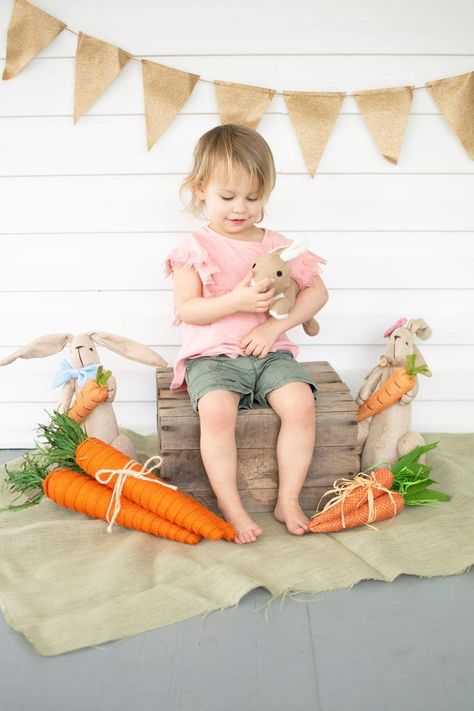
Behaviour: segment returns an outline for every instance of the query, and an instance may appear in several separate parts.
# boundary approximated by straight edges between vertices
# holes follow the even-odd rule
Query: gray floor
[[[205,619],[198,618],[124,639],[54,657],[40,657],[23,637],[11,629],[0,615],[0,708],[4,711],[44,711],[96,709],[119,711],[258,711],[438,711],[465,711],[474,709],[474,569],[461,575],[428,579],[402,575],[391,584],[365,580],[351,589],[274,602],[265,614],[263,607],[271,595],[261,587],[245,596],[236,609],[212,613]],[[0,452],[0,462],[19,456],[20,452]]]

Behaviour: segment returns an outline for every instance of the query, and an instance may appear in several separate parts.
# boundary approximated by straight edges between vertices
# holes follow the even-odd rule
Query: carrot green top
[[[426,364],[419,366],[415,366],[416,354],[412,354],[407,356],[407,364],[405,369],[408,374],[412,376],[415,376],[419,374],[425,374],[428,372],[428,368]]]

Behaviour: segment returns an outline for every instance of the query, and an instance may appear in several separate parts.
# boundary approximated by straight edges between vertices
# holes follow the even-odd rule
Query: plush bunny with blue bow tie
[[[167,362],[156,352],[142,344],[118,335],[102,332],[91,332],[78,335],[67,333],[51,334],[40,337],[0,361],[0,366],[9,364],[18,358],[32,358],[45,357],[59,352],[68,345],[69,349],[69,360],[63,358],[53,381],[53,387],[62,387],[61,396],[57,408],[61,412],[68,412],[74,398],[89,379],[95,379],[101,360],[95,346],[100,345],[131,360],[155,367],[167,366]],[[95,437],[109,444],[133,459],[138,458],[132,443],[125,434],[120,432],[112,404],[116,393],[116,382],[113,375],[107,380],[108,394],[107,400],[101,403],[90,413],[81,426],[88,437]]]

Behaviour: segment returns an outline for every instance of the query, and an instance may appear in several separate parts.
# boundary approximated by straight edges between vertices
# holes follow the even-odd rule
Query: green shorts
[[[241,393],[238,409],[252,409],[252,404],[254,399],[263,406],[269,406],[266,400],[267,393],[290,382],[299,381],[306,382],[311,386],[314,398],[317,399],[317,385],[305,369],[293,356],[292,352],[286,349],[268,353],[263,359],[253,355],[233,358],[224,354],[213,356],[204,356],[188,359],[186,363],[185,379],[193,410],[198,412],[198,399],[212,390],[228,390]]]

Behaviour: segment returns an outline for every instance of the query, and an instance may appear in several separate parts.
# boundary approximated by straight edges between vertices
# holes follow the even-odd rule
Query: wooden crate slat
[[[333,480],[341,476],[348,477],[357,474],[359,460],[354,448],[348,447],[318,447],[315,451],[305,482],[305,486],[332,485]],[[212,491],[201,457],[197,457],[193,450],[166,451],[162,454],[163,460],[160,470],[160,476],[166,480],[182,489],[189,491]],[[239,448],[237,455],[237,488],[278,488],[278,474],[272,450],[268,449],[254,448],[245,449]]]
[[[272,414],[264,417],[258,415],[247,417],[237,417],[236,428],[236,438],[239,447],[248,448],[254,446],[257,441],[262,448],[275,448],[280,427],[280,419],[272,410]],[[316,412],[316,443],[320,445],[340,446],[355,445],[357,438],[357,431],[355,425],[354,413],[348,412],[328,412],[318,417]],[[166,424],[161,424],[161,451],[182,449],[185,443],[187,449],[199,449],[200,438],[199,417],[194,413],[188,416],[176,417],[171,416],[166,418]]]

